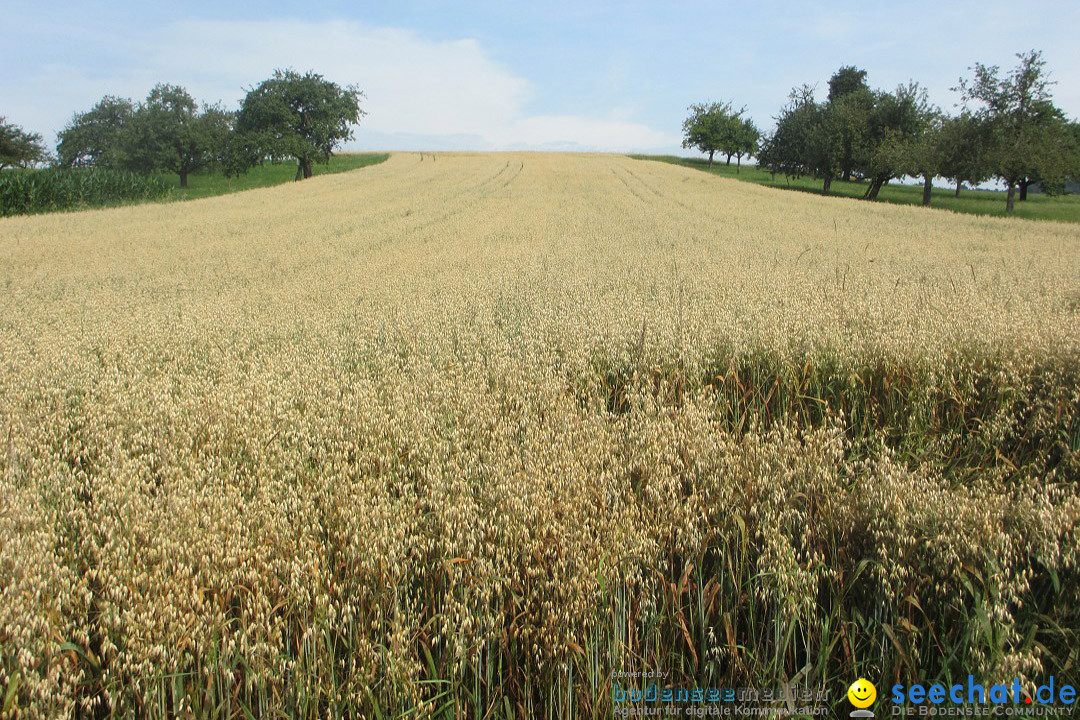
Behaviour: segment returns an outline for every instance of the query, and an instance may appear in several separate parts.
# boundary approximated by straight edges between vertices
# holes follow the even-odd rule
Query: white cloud
[[[323,22],[271,20],[263,21],[188,21],[168,25],[136,41],[114,36],[110,54],[114,71],[90,71],[92,57],[78,66],[52,64],[7,89],[7,108],[22,106],[23,125],[58,130],[76,110],[85,110],[106,93],[142,98],[156,81],[184,84],[197,98],[236,107],[248,88],[269,76],[275,68],[312,69],[341,84],[357,84],[367,95],[362,107],[370,114],[360,124],[353,146],[385,149],[426,148],[633,150],[678,145],[678,138],[626,119],[557,115],[529,115],[526,108],[533,91],[530,84],[490,57],[476,40],[430,41],[409,30],[373,27],[348,21]],[[42,87],[51,88],[46,100],[39,91]]]

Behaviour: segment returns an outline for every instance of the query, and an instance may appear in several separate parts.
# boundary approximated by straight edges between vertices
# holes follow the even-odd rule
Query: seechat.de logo
[[[935,684],[929,687],[919,684],[914,684],[908,687],[899,683],[891,688],[893,704],[911,703],[915,705],[948,703],[957,704],[1032,705],[1033,698],[1022,691],[1021,680],[1014,678],[1007,684],[996,684],[986,687],[976,682],[973,676],[969,675],[966,684],[954,684],[950,686]],[[1060,703],[1064,705],[1072,705],[1077,700],[1077,691],[1072,685],[1060,684],[1055,688],[1055,679],[1051,675],[1044,684],[1038,686],[1033,694],[1034,700],[1041,705]]]

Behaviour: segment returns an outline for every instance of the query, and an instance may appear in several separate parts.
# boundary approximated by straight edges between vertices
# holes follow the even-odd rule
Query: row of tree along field
[[[829,79],[827,99],[816,101],[814,85],[796,87],[777,117],[773,132],[763,135],[755,125],[730,103],[693,104],[683,127],[683,147],[699,149],[711,160],[718,153],[730,159],[755,156],[759,166],[775,175],[818,178],[827,193],[834,179],[866,181],[866,199],[876,199],[883,185],[902,176],[923,179],[923,205],[930,205],[933,179],[940,177],[955,182],[957,196],[965,183],[973,186],[996,179],[1006,187],[1006,212],[1013,213],[1015,200],[1026,201],[1029,187],[1035,184],[1046,194],[1062,193],[1069,181],[1080,182],[1080,123],[1071,120],[1053,103],[1050,81],[1040,51],[1018,54],[1019,65],[1005,74],[999,67],[975,63],[973,77],[961,79],[956,89],[962,99],[959,114],[949,115],[930,102],[926,90],[913,81],[890,92],[869,88],[866,71],[853,66],[842,67]]]
[[[48,173],[5,173],[0,178],[0,197],[6,214],[147,198],[162,195],[161,173],[176,174],[181,188],[187,188],[190,174],[215,170],[234,177],[265,161],[296,160],[296,180],[311,177],[314,164],[328,162],[335,148],[352,137],[352,128],[365,113],[360,107],[361,92],[355,86],[342,87],[313,72],[300,74],[292,70],[279,70],[249,91],[238,110],[228,110],[217,104],[198,103],[183,86],[156,84],[143,102],[107,95],[88,111],[77,113],[58,135],[55,157],[48,151],[41,136],[0,119],[0,168],[52,165]]]

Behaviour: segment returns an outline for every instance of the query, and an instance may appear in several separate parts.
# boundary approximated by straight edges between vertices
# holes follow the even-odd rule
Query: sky
[[[1012,68],[1018,52],[1041,49],[1053,80],[1055,102],[1073,118],[1080,117],[1080,3],[1047,1],[1036,7],[1014,2],[894,3],[776,2],[563,2],[525,3],[508,0],[455,3],[426,0],[381,2],[318,0],[302,3],[276,1],[66,2],[0,0],[0,115],[52,142],[74,113],[90,109],[105,93],[142,100],[157,81],[183,85],[198,99],[237,108],[246,91],[280,68],[312,70],[342,85],[354,84],[363,90],[365,115],[346,150],[563,150],[680,153],[681,123],[691,102],[732,101],[767,131],[792,88],[810,82],[824,98],[829,76],[843,64],[866,69],[870,86],[887,90],[914,79],[927,88],[934,103],[952,112],[960,99],[951,90],[975,62]]]

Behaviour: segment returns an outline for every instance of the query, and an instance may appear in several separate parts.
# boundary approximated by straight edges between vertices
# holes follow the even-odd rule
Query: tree
[[[730,110],[730,105],[728,105],[729,111],[720,124],[718,139],[719,139],[719,149],[726,157],[726,165],[730,166],[730,161],[733,156],[737,158],[737,173],[741,166],[741,157],[745,155],[752,155],[756,150],[760,133],[757,128],[749,118],[744,118],[745,107],[737,111]]]
[[[875,199],[881,186],[893,177],[906,176],[923,179],[922,205],[930,207],[932,200],[933,179],[939,175],[943,154],[942,149],[944,116],[938,107],[930,105],[927,92],[913,82],[898,88],[894,94],[879,94],[872,117],[872,132],[880,135],[875,144],[869,146],[869,163],[866,169],[871,180],[866,197]]]
[[[1028,190],[1031,185],[1038,184],[1044,193],[1057,194],[1063,191],[1070,164],[1070,150],[1072,135],[1068,122],[1063,112],[1050,103],[1046,103],[1037,110],[1037,119],[1032,138],[1032,155],[1034,161],[1027,176],[1021,178],[1018,183],[1018,201],[1027,201]]]
[[[989,179],[993,174],[989,163],[988,152],[990,140],[989,126],[970,113],[963,113],[958,116],[945,119],[940,130],[939,148],[940,156],[940,175],[955,182],[955,195],[959,197],[963,184],[977,185]]]
[[[733,113],[730,103],[721,103],[712,102],[692,104],[688,109],[691,114],[684,120],[682,148],[694,148],[708,155],[710,167],[715,153],[724,149],[726,140],[729,146],[731,129],[729,123]]]
[[[1017,186],[1021,188],[1021,196],[1025,197],[1028,184],[1038,179],[1054,181],[1064,172],[1064,158],[1055,145],[1065,136],[1066,126],[1063,114],[1053,105],[1050,90],[1052,83],[1048,78],[1040,51],[1033,50],[1016,55],[1020,64],[1003,78],[998,67],[975,63],[973,79],[961,79],[958,88],[966,105],[974,103],[973,113],[988,126],[990,131],[989,158],[992,174],[1003,181],[1007,188],[1006,213],[1013,213]]]
[[[128,143],[127,135],[135,110],[132,100],[106,95],[88,112],[75,114],[66,127],[59,133],[57,150],[60,167],[93,166],[115,168],[125,167],[127,163],[126,147]]]
[[[828,138],[832,154],[836,155],[836,162],[841,179],[849,182],[856,168],[857,158],[865,154],[870,122],[876,96],[863,83],[856,87],[841,93],[834,92],[833,86],[837,76],[830,83],[830,99],[825,108]],[[865,71],[859,71],[861,80],[865,76]]]
[[[352,128],[366,113],[360,107],[361,91],[354,86],[341,87],[311,71],[303,75],[290,70],[275,70],[273,76],[248,92],[238,115],[236,126],[245,139],[240,144],[255,150],[247,155],[234,155],[233,162],[252,161],[252,155],[277,161],[286,158],[295,158],[297,162],[297,180],[311,177],[313,162],[328,162],[334,149],[341,143],[352,138]]]
[[[934,111],[929,103],[927,91],[914,82],[898,87],[894,93],[876,92],[869,122],[866,147],[858,162],[869,181],[864,197],[873,201],[877,198],[882,186],[892,179],[909,173],[912,153],[911,144],[917,141],[930,116]]]
[[[828,100],[818,104],[814,99],[814,87],[805,85],[792,91],[788,105],[777,119],[777,130],[767,141],[771,146],[764,149],[765,160],[759,155],[759,164],[787,173],[808,174],[823,180],[823,191],[828,192],[835,176],[849,181],[867,155],[866,145],[875,97],[865,84],[866,72],[851,65],[840,68],[830,79]]]
[[[763,142],[758,154],[759,165],[766,168],[774,174],[779,173],[789,177],[808,175],[826,180],[824,188],[827,192],[835,171],[835,165],[825,124],[825,107],[814,100],[814,87],[806,85],[792,90],[787,104],[776,119],[777,124],[772,134]]]
[[[832,105],[843,97],[854,92],[870,90],[866,83],[867,72],[852,66],[843,66],[830,78],[827,102]]]
[[[760,131],[750,118],[739,118],[737,123],[734,141],[732,148],[737,161],[737,173],[741,172],[741,157],[746,156],[751,157],[756,153],[761,135]],[[728,163],[731,161],[729,156]]]
[[[814,156],[809,163],[817,168],[816,175],[824,179],[823,190],[828,193],[833,178],[838,174],[845,181],[850,180],[855,169],[856,159],[862,151],[874,98],[865,81],[867,73],[853,66],[842,66],[829,80],[829,90],[826,102],[817,106],[817,121],[813,129],[812,140],[808,146]]]
[[[27,132],[17,125],[7,122],[5,117],[0,116],[0,171],[9,167],[31,167],[47,160],[49,155],[43,144],[41,134]]]
[[[227,177],[236,177],[258,164],[264,159],[264,153],[258,142],[258,138],[249,133],[242,133],[237,128],[238,116],[233,112],[233,130],[226,136],[221,155],[221,166],[224,173]]]
[[[190,174],[214,164],[222,158],[231,125],[231,115],[215,105],[205,106],[200,113],[198,104],[183,87],[160,83],[152,89],[145,102],[135,111],[128,136],[128,163],[132,168],[146,172],[165,170],[178,174],[181,188],[187,188]]]
[[[915,136],[908,141],[905,174],[914,177],[921,177],[923,181],[922,205],[928,207],[932,204],[932,181],[940,172],[944,154],[941,146],[944,139],[943,131],[945,118],[938,108],[929,108],[920,116],[920,125]]]

